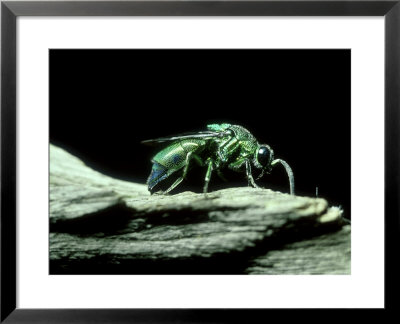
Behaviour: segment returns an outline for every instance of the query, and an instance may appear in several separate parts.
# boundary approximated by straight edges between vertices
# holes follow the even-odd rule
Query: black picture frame
[[[166,1],[41,1],[1,1],[1,8],[1,318],[1,322],[10,323],[86,323],[90,322],[113,323],[168,323],[243,322],[266,321],[271,316],[279,316],[280,321],[294,314],[303,318],[321,320],[321,315],[310,314],[316,310],[295,310],[289,315],[286,310],[254,309],[206,309],[30,309],[16,309],[16,276],[16,152],[16,43],[17,39],[16,20],[18,16],[383,16],[385,20],[385,260],[385,308],[374,312],[364,311],[370,319],[387,316],[388,311],[395,311],[396,302],[394,297],[399,288],[397,268],[393,265],[398,254],[399,221],[399,169],[400,55],[400,1],[334,1],[330,0],[300,1],[276,1],[270,0],[248,1]],[[360,312],[356,310],[347,311],[345,315],[326,309],[323,315],[343,320],[342,316],[348,316],[350,312]]]

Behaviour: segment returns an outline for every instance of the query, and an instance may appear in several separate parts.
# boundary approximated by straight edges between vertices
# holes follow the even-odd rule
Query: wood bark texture
[[[86,166],[81,160],[58,147],[50,144],[50,273],[55,274],[350,274],[350,224],[344,220],[342,210],[337,207],[331,207],[325,199],[295,196],[269,190],[246,187],[229,188],[211,192],[206,195],[187,191],[173,195],[150,195],[145,185],[115,179],[100,173]]]

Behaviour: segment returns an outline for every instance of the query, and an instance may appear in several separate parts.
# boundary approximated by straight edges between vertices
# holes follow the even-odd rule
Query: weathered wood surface
[[[145,185],[132,183],[111,178],[89,168],[81,161],[60,148],[50,145],[50,273],[65,273],[178,274],[350,274],[350,225],[345,225],[340,208],[330,207],[325,199],[293,196],[265,189],[257,189],[245,187],[225,189],[205,194],[185,192],[174,195],[150,195]]]

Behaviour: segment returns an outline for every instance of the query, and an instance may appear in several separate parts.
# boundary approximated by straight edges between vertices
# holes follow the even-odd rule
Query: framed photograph
[[[398,284],[392,264],[398,236],[398,165],[399,5],[397,1],[263,1],[127,1],[121,2],[3,1],[1,7],[2,31],[1,172],[1,321],[12,323],[36,321],[43,322],[242,322],[250,316],[267,316],[272,309],[290,310],[309,316],[314,309],[394,309],[391,294]]]

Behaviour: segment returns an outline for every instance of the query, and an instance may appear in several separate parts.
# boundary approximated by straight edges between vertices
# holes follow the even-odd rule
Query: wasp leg
[[[191,158],[192,158],[197,162],[200,167],[203,167],[205,163],[203,161],[199,156],[193,153],[191,156]]]
[[[251,169],[251,165],[250,160],[246,159],[248,158],[243,158],[239,160],[238,160],[233,163],[232,162],[229,166],[229,168],[233,170],[238,171],[243,167],[243,164],[245,164],[247,180],[248,180],[248,184],[250,187],[250,185],[256,188],[262,188],[256,184],[252,175]]]
[[[253,187],[258,188],[262,188],[256,184],[252,175],[251,170],[251,165],[249,161],[250,160],[246,160],[246,173],[248,181],[248,185],[250,186],[250,183]]]
[[[227,182],[228,181],[223,174],[219,169],[216,169],[216,171],[219,177],[225,182]]]
[[[213,170],[213,163],[211,159],[208,163],[207,174],[206,172],[205,182],[203,190],[204,193],[207,193],[209,183],[211,178],[211,174]]]
[[[186,176],[188,171],[189,163],[191,160],[191,158],[195,158],[197,162],[201,161],[202,162],[199,157],[195,155],[191,152],[189,152],[186,157],[186,161],[182,176],[177,179],[164,193],[165,194],[169,193],[171,191],[178,185],[183,181]]]
[[[230,152],[234,151],[240,144],[236,138],[232,138],[223,143],[222,144],[219,148],[218,151],[219,158],[221,159],[222,163],[225,163],[227,160]]]

